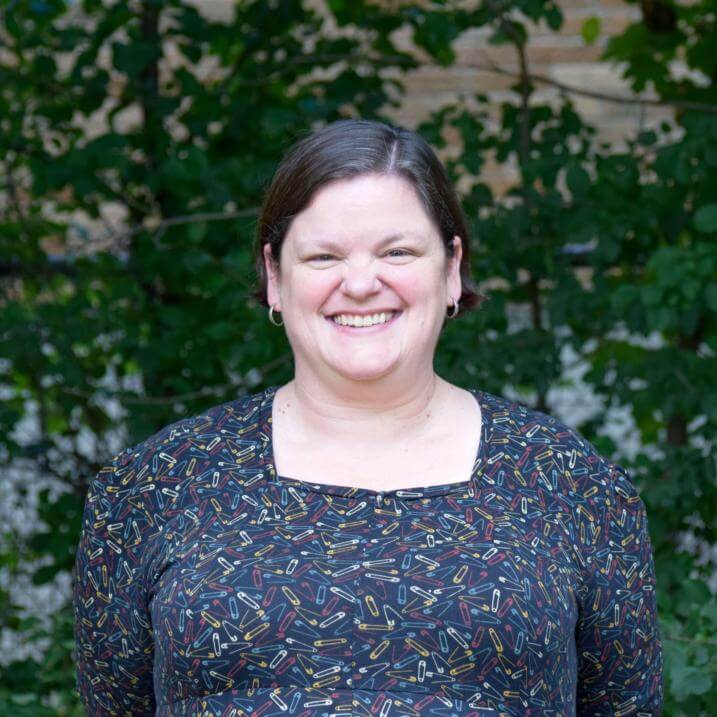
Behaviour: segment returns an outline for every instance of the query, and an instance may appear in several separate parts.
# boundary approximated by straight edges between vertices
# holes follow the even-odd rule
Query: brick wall
[[[528,59],[531,72],[567,86],[618,96],[630,96],[631,92],[620,77],[620,68],[599,59],[609,38],[622,32],[628,24],[640,19],[639,8],[619,0],[563,0],[559,3],[566,19],[559,33],[544,25],[529,25]],[[495,118],[501,102],[515,96],[509,89],[517,79],[488,70],[494,64],[507,71],[518,72],[515,50],[509,46],[494,47],[488,44],[486,30],[465,32],[455,43],[456,61],[449,69],[436,66],[426,55],[424,66],[402,76],[406,91],[400,108],[386,111],[393,121],[413,129],[432,112],[444,105],[454,102],[459,95],[487,94],[491,102],[490,113]],[[669,109],[615,103],[600,99],[570,94],[582,119],[597,128],[597,140],[619,144],[645,126],[652,126],[671,116]],[[498,166],[488,160],[482,176],[499,195],[515,180],[515,170],[509,166]],[[230,20],[233,12],[232,3],[227,0],[192,0],[202,13],[217,20]],[[593,45],[587,46],[581,35],[582,24],[592,16],[601,20],[601,35]],[[534,100],[542,102],[553,102],[559,99],[560,91],[557,87],[537,82]],[[415,51],[408,31],[400,31],[394,36],[401,49]],[[386,6],[410,0],[377,0]],[[321,11],[324,0],[310,0],[311,4]],[[457,151],[458,146],[454,143],[449,150]],[[456,139],[448,135],[449,142]]]
[[[559,33],[544,26],[529,25],[530,37],[527,52],[530,74],[544,77],[566,86],[621,97],[630,97],[632,93],[620,75],[620,68],[599,58],[609,38],[622,32],[628,24],[640,19],[639,9],[618,0],[602,0],[598,2],[570,1],[560,3],[566,20]],[[404,79],[406,95],[401,107],[390,114],[395,121],[412,128],[438,108],[453,101],[459,95],[487,94],[490,101],[489,116],[497,117],[500,104],[516,96],[509,88],[517,82],[515,77],[491,71],[492,65],[516,74],[519,68],[516,52],[511,46],[490,46],[487,41],[488,33],[482,30],[465,32],[455,43],[456,61],[450,68],[443,68],[430,64],[410,72]],[[597,128],[597,140],[621,145],[643,127],[655,125],[671,116],[669,109],[619,103],[570,93],[570,97],[583,120]],[[515,170],[509,166],[499,166],[488,160],[482,177],[499,195],[515,180]],[[582,22],[591,17],[599,17],[602,23],[600,36],[593,45],[587,46],[581,34]],[[533,101],[550,103],[559,101],[561,90],[546,83],[536,82]],[[401,39],[402,49],[408,49],[412,43],[405,32]]]
[[[530,38],[527,50],[530,72],[571,87],[581,88],[617,96],[630,96],[630,91],[620,77],[619,68],[599,59],[608,38],[622,32],[629,23],[639,19],[639,9],[620,0],[566,0],[560,3],[566,20],[559,33],[544,26],[529,26]],[[414,128],[434,111],[464,95],[487,94],[489,98],[489,115],[496,118],[501,102],[516,96],[509,88],[517,79],[488,69],[496,65],[507,72],[518,73],[516,51],[510,46],[492,46],[487,42],[488,32],[479,29],[465,33],[455,41],[456,61],[450,68],[439,67],[426,55],[420,68],[400,76],[406,90],[400,108],[385,111],[395,123]],[[584,120],[596,127],[598,140],[620,144],[644,126],[651,126],[672,115],[668,109],[616,103],[600,99],[571,94],[577,110]],[[78,252],[93,251],[113,242],[102,223],[77,212],[72,219],[88,233],[99,240],[92,248],[82,236],[70,240]],[[498,165],[488,156],[480,179],[490,184],[497,195],[501,195],[516,179],[515,167],[505,163]],[[234,0],[190,0],[205,15],[217,21],[231,21],[234,11]],[[85,123],[90,136],[107,131],[107,116],[114,103],[111,99]],[[581,35],[582,24],[589,17],[599,17],[603,25],[596,44],[587,46]],[[121,130],[137,123],[141,119],[137,108],[129,107],[114,118],[114,127]],[[534,101],[554,102],[559,99],[560,89],[537,81]],[[104,209],[105,221],[116,228],[123,225],[126,213],[120,205],[108,204]],[[164,72],[186,61],[168,42],[162,66]],[[396,44],[402,49],[421,55],[412,44],[409,30],[400,30],[395,35]],[[194,70],[198,77],[207,79],[219,71],[214,62],[203,61]],[[448,134],[449,145],[443,157],[460,150],[458,137]],[[100,62],[109,69],[110,57],[108,51],[101,53]],[[320,13],[325,0],[308,0]],[[329,30],[341,34],[344,30],[329,26]],[[377,0],[386,4],[405,0]],[[181,127],[169,129],[181,134]]]

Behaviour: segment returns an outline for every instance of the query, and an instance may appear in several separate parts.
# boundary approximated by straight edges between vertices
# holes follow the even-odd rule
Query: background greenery
[[[511,46],[521,69],[497,124],[487,121],[488,99],[480,94],[457,96],[418,129],[439,149],[450,125],[463,144],[449,171],[464,182],[464,206],[477,240],[472,247],[474,276],[490,282],[490,299],[481,310],[446,325],[436,369],[450,380],[501,394],[508,386],[532,397],[532,406],[549,412],[548,390],[563,383],[561,353],[569,346],[588,367],[583,379],[608,406],[627,406],[636,420],[642,448],[632,461],[603,433],[604,411],[577,428],[605,454],[630,469],[647,505],[655,553],[665,657],[666,715],[707,715],[717,700],[717,602],[706,581],[713,577],[716,536],[717,308],[717,2],[710,0],[680,4],[667,0],[640,2],[642,18],[608,44],[604,62],[619,62],[635,94],[651,88],[674,112],[674,121],[631,138],[623,149],[599,143],[564,93],[558,104],[539,104],[526,50],[535,24],[558,30],[564,20],[558,3],[533,0],[373,4],[359,0],[328,0],[326,16],[295,0],[239,2],[230,23],[210,22],[180,0],[147,0],[103,6],[99,1],[0,0],[0,112],[0,337],[0,458],[5,476],[18,469],[29,481],[49,475],[65,489],[40,493],[39,520],[27,538],[0,527],[0,626],[17,630],[22,643],[35,642],[43,657],[6,663],[0,670],[0,715],[82,715],[74,689],[70,605],[45,621],[26,617],[10,596],[9,585],[30,570],[37,585],[72,567],[87,482],[112,453],[178,418],[291,377],[289,345],[249,294],[252,284],[251,237],[261,193],[283,151],[303,129],[345,116],[378,117],[401,99],[401,75],[419,60],[395,47],[392,31],[408,25],[416,45],[440,66],[454,62],[451,42],[469,28],[486,27],[493,43]],[[484,161],[489,157],[518,166],[520,179],[498,200],[479,178]],[[525,308],[528,325],[508,329],[510,308]],[[585,42],[594,42],[601,29],[597,17],[582,26]],[[669,63],[680,57],[691,72],[676,80]],[[35,429],[28,438],[13,429],[30,415]],[[84,128],[100,109],[110,111],[89,135]],[[20,492],[16,510],[24,510],[28,492]]]

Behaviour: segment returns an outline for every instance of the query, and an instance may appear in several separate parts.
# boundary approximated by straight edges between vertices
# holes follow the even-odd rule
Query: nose
[[[378,292],[381,290],[381,281],[378,275],[374,262],[370,259],[361,261],[358,260],[347,263],[341,286],[342,291],[346,294],[358,299],[366,297]]]

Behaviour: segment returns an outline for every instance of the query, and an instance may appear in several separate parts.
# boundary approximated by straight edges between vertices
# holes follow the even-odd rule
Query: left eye
[[[388,251],[387,254],[388,255],[403,256],[407,256],[411,254],[409,251],[401,249],[393,249]]]

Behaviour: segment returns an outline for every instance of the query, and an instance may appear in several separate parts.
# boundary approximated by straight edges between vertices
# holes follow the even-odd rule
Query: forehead
[[[321,188],[306,208],[295,217],[286,238],[300,244],[317,239],[383,238],[388,235],[399,234],[433,237],[437,232],[416,191],[407,180],[391,175],[363,175],[358,177],[335,181]]]

